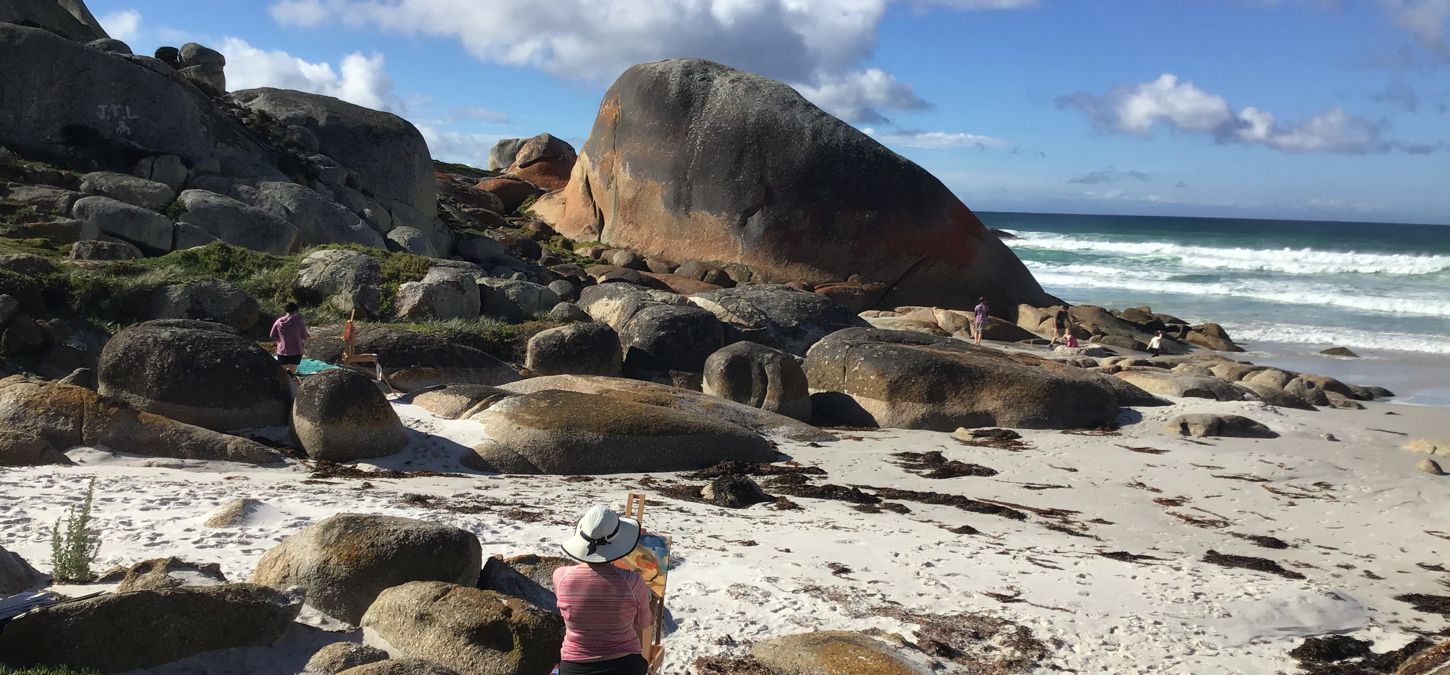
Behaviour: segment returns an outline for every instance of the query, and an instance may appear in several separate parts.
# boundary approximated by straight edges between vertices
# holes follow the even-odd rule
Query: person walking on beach
[[[640,525],[636,520],[622,517],[603,504],[593,506],[583,514],[573,532],[561,543],[562,551],[582,564],[558,568],[552,576],[559,610],[564,620],[566,631],[560,655],[559,675],[646,675],[649,665],[644,657],[646,629],[651,625],[650,592],[644,580],[637,572],[616,567],[612,563],[633,551],[640,538]]]
[[[1155,336],[1152,337],[1148,345],[1148,350],[1151,356],[1156,357],[1161,354],[1162,342],[1164,335],[1163,331],[1158,331]]]
[[[310,337],[300,313],[298,303],[290,302],[285,305],[285,314],[274,322],[269,334],[270,338],[276,341],[276,359],[294,380],[303,355],[303,342]]]
[[[973,323],[975,344],[979,345],[981,344],[985,327],[989,313],[989,309],[986,297],[981,297],[974,309],[974,318]]]

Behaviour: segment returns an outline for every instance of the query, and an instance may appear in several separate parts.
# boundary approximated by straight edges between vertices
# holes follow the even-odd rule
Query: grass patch
[[[445,162],[437,160],[434,160],[435,169],[467,178],[478,180],[499,176],[500,172],[490,171],[462,164]]]
[[[560,324],[549,321],[531,321],[518,324],[509,324],[486,316],[476,320],[464,320],[458,319],[439,322],[396,324],[400,327],[426,334],[436,335],[448,341],[477,349],[507,362],[521,363],[524,359],[528,340],[535,334]]]
[[[24,668],[16,668],[0,664],[0,675],[99,675],[98,671],[88,670],[75,670],[65,666],[39,666]]]

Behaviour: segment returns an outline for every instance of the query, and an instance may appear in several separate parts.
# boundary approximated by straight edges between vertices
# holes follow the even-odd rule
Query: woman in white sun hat
[[[638,573],[611,564],[633,551],[640,538],[639,522],[622,517],[604,505],[595,505],[583,514],[571,535],[561,542],[564,553],[582,564],[559,568],[553,575],[554,588],[566,628],[558,675],[645,675],[649,665],[642,655],[641,631],[651,625],[650,592]]]

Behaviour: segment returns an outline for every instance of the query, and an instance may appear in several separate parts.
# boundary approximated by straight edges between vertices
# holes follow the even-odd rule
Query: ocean
[[[1259,354],[1290,360],[1304,370],[1322,360],[1318,373],[1362,372],[1371,364],[1317,357],[1320,348],[1344,346],[1381,365],[1377,370],[1416,392],[1419,401],[1450,406],[1450,226],[1342,222],[982,212],[978,214],[987,226],[1016,235],[1005,240],[1048,292],[1070,302],[1118,308],[1144,306],[1194,322],[1213,321],[1222,324],[1240,345]],[[1421,367],[1426,364],[1436,373],[1437,383]]]

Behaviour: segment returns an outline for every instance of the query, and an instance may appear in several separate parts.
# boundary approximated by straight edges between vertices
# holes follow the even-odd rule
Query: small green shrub
[[[488,317],[482,317],[476,320],[455,319],[450,321],[398,324],[402,327],[421,333],[439,336],[450,342],[474,348],[507,362],[519,363],[524,360],[528,340],[534,335],[544,330],[560,325],[549,321],[531,321],[518,324],[510,324]]]
[[[91,528],[91,512],[95,481],[93,477],[88,485],[83,503],[80,507],[71,506],[65,519],[57,519],[51,533],[52,563],[52,577],[57,581],[88,581],[94,578],[91,568],[99,549],[100,543],[99,533]]]

